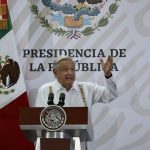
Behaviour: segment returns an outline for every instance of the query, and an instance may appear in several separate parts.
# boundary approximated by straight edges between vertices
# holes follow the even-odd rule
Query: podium
[[[45,108],[43,107],[21,107],[19,111],[19,123],[20,127],[23,131],[29,140],[34,141],[36,141],[38,137],[40,140],[41,150],[51,150],[49,149],[56,150],[61,150],[59,149],[66,150],[74,150],[74,146],[73,137],[79,137],[81,143],[82,142],[91,141],[87,128],[88,128],[88,108],[86,107],[63,107],[67,117],[66,123],[60,130],[53,132],[47,130],[41,125],[40,118],[41,111]]]

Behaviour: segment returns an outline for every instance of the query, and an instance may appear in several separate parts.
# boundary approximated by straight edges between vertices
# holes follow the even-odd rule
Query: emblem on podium
[[[57,131],[59,130],[65,125],[67,117],[66,118],[66,114],[63,108],[59,106],[55,105],[50,105],[52,106],[49,106],[43,109],[40,115],[40,120],[41,124],[46,130],[51,131]]]

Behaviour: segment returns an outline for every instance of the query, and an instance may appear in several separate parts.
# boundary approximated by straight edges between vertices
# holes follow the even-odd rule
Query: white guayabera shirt
[[[72,87],[69,91],[66,91],[66,89],[60,85],[60,84],[57,80],[52,82],[47,83],[41,86],[38,92],[37,98],[35,104],[36,107],[44,107],[48,106],[47,101],[48,101],[48,97],[50,90],[49,90],[51,87],[53,94],[54,92],[54,104],[58,104],[60,94],[63,93],[65,94],[65,103],[64,107],[88,107],[89,114],[89,118],[88,131],[92,140],[94,137],[93,127],[91,121],[91,109],[93,104],[98,103],[106,103],[110,102],[116,98],[117,94],[117,90],[116,85],[113,79],[113,77],[110,78],[105,80],[105,87],[100,85],[89,82],[83,82],[75,81]],[[94,146],[93,142],[88,142],[88,150],[95,150],[95,146]],[[81,146],[83,150],[85,149],[83,145]]]

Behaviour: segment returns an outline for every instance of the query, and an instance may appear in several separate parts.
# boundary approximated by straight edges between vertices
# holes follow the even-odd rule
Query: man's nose
[[[73,70],[69,69],[71,70],[68,70],[68,74],[73,74]]]

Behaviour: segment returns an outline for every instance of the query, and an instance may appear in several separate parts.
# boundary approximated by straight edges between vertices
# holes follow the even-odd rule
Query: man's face
[[[75,66],[74,62],[73,62],[70,60],[63,60],[59,62],[59,66],[55,69],[53,71],[54,74],[60,84],[65,88],[66,88],[67,91],[70,90],[71,86],[72,88],[73,83],[75,80]]]

